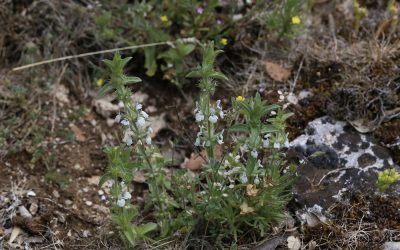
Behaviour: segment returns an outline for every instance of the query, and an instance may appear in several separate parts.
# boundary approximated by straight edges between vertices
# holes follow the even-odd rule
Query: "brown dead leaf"
[[[70,124],[70,127],[75,136],[76,140],[80,142],[84,142],[86,139],[85,135],[84,137],[84,132],[78,127],[74,124]]]
[[[273,79],[280,82],[285,82],[289,78],[291,74],[291,70],[289,69],[284,68],[278,64],[268,61],[266,61],[265,64],[265,69],[269,76]]]
[[[206,162],[206,158],[207,159],[205,150],[199,153],[201,154],[196,153],[192,153],[190,159],[186,158],[185,159],[183,163],[181,165],[182,168],[186,168],[192,170],[192,171],[196,171],[200,169]],[[222,155],[222,148],[220,145],[216,145],[214,148],[214,153],[216,160],[221,159]]]
[[[148,121],[148,125],[153,129],[153,133],[152,133],[151,137],[154,138],[160,130],[167,127],[167,124],[165,120],[166,113],[163,113],[157,116],[151,116]]]
[[[146,176],[145,176],[143,171],[137,171],[134,176],[133,181],[139,183],[145,183],[147,180]]]
[[[96,112],[105,118],[109,118],[110,116],[118,111],[119,111],[119,106],[115,104],[112,103],[115,98],[116,97],[112,95],[108,95],[100,99],[96,99],[92,101],[92,106],[94,106]]]
[[[54,95],[55,99],[61,103],[66,103],[66,104],[70,102],[69,98],[68,97],[69,93],[69,89],[67,89],[64,85],[60,84],[58,85],[54,85],[53,89],[52,90],[51,94]]]

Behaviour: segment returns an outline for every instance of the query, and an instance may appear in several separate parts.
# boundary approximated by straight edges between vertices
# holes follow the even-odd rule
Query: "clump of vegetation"
[[[214,69],[215,57],[223,51],[216,51],[212,42],[205,46],[202,64],[187,76],[200,78],[199,85],[201,92],[195,111],[195,118],[199,128],[195,144],[199,149],[204,147],[206,162],[199,174],[188,170],[179,170],[170,178],[163,169],[168,163],[153,144],[151,139],[152,129],[146,126],[148,116],[141,103],[132,103],[127,84],[140,82],[140,78],[124,76],[123,69],[130,58],[123,58],[117,53],[112,61],[105,60],[111,71],[111,80],[100,89],[102,94],[111,91],[116,91],[119,100],[124,104],[124,111],[117,115],[116,120],[124,126],[124,145],[106,149],[109,160],[109,165],[105,175],[101,178],[100,185],[110,180],[112,184],[111,191],[111,211],[113,219],[121,231],[124,239],[134,246],[137,239],[151,237],[145,234],[152,232],[151,238],[162,238],[176,234],[182,235],[197,232],[206,233],[210,240],[222,246],[235,245],[241,235],[249,232],[256,236],[265,235],[271,223],[281,218],[285,206],[289,198],[288,188],[291,182],[291,169],[283,171],[284,163],[283,154],[278,150],[288,144],[287,136],[284,130],[284,122],[291,114],[278,111],[276,116],[268,118],[271,111],[280,110],[278,105],[266,105],[258,94],[254,97],[246,99],[240,96],[232,100],[232,109],[224,110],[220,100],[212,101],[217,81],[227,77]],[[131,203],[131,192],[129,185],[138,171],[143,171],[147,179],[149,194],[146,198],[144,213],[151,211],[153,219],[146,224],[139,219],[136,206]],[[215,152],[219,148],[224,156],[218,156]],[[139,225],[131,224],[140,221]]]
[[[275,35],[279,38],[289,38],[300,31],[303,16],[305,11],[304,1],[298,0],[293,0],[277,1],[260,1],[257,8],[260,10],[259,21],[271,35]]]
[[[391,185],[395,183],[400,180],[400,174],[397,174],[395,169],[394,168],[390,170],[386,170],[378,173],[378,178],[376,184],[379,192],[385,192],[389,187]]]

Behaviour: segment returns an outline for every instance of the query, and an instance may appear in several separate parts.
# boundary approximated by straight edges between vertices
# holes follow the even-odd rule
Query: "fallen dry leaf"
[[[165,118],[166,114],[164,113],[161,114],[157,116],[153,116],[149,117],[147,124],[148,125],[153,129],[153,133],[152,133],[151,137],[154,138],[160,130],[167,127],[167,122],[166,124]]]
[[[143,171],[139,171],[135,172],[134,176],[133,181],[139,183],[145,183],[147,180],[146,176],[145,176]]]
[[[246,202],[244,202],[244,203],[240,205],[241,212],[239,213],[242,215],[244,215],[250,213],[254,213],[255,211],[255,209],[251,207],[250,208]]]
[[[55,85],[51,92],[53,96],[54,94],[55,99],[61,103],[69,103],[70,101],[68,97],[69,91],[64,85],[60,84],[59,85]]]
[[[253,196],[253,197],[257,195],[258,191],[258,190],[254,184],[248,184],[246,187],[246,192],[248,196]]]
[[[133,103],[145,103],[149,97],[149,95],[140,91],[137,92],[135,92],[131,97],[132,102],[133,100]]]
[[[76,140],[80,142],[84,142],[86,139],[85,135],[84,137],[84,132],[78,127],[74,124],[70,124],[70,127],[75,136]]]
[[[18,227],[13,227],[13,229],[11,235],[9,239],[8,244],[11,244],[18,236],[22,231],[22,229]]]
[[[291,70],[284,68],[278,64],[272,62],[266,61],[265,64],[265,69],[269,76],[273,79],[280,82],[284,82],[289,78],[291,74]]]
[[[96,99],[92,101],[92,105],[95,107],[96,112],[105,118],[109,118],[111,115],[112,114],[117,112],[118,110],[119,112],[119,106],[115,104],[112,103],[112,101],[116,98],[112,96],[105,96],[105,97],[100,99]]]
[[[186,158],[185,159],[183,163],[181,165],[182,168],[186,168],[191,170],[194,171],[198,170],[206,163],[206,159],[207,159],[205,150],[199,153],[201,154],[196,153],[192,153],[190,159]],[[214,148],[214,154],[216,159],[221,159],[222,155],[222,148],[220,145],[216,145]]]
[[[288,244],[287,245],[288,249],[293,250],[299,250],[301,247],[301,243],[298,237],[290,236],[289,236],[287,240]]]

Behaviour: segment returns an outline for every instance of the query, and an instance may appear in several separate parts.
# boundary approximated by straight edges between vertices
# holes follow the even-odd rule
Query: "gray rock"
[[[298,178],[294,186],[295,200],[302,206],[312,207],[316,204],[326,209],[334,202],[341,199],[341,193],[347,190],[367,192],[374,192],[376,189],[377,172],[387,169],[392,168],[394,164],[389,152],[387,149],[381,146],[370,136],[365,134],[361,134],[355,130],[345,122],[335,120],[327,116],[311,121],[305,130],[305,134],[301,135],[290,143],[290,147],[287,153],[290,161],[299,165],[297,172]]]
[[[386,250],[399,250],[400,248],[400,242],[387,242],[383,245],[383,249]]]

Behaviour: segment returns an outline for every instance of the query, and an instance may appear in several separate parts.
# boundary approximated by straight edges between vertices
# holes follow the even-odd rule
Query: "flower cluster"
[[[135,122],[135,126],[130,126],[132,125],[128,118],[121,119],[122,116],[120,112],[115,118],[115,121],[122,124],[125,127],[124,136],[122,140],[127,146],[131,146],[133,143],[133,139],[137,140],[137,144],[141,144],[143,139],[147,145],[152,145],[152,140],[151,136],[154,130],[150,127],[147,128],[147,132],[146,132],[144,137],[139,136],[144,134],[143,132],[146,126],[146,122],[150,116],[143,110],[143,105],[137,102],[133,111],[133,116],[136,117]],[[137,138],[133,138],[138,134]]]
[[[124,182],[121,182],[120,185],[123,189],[124,191],[119,194],[117,200],[117,206],[123,208],[125,205],[127,200],[128,202],[132,197],[130,192],[128,192],[126,186]]]
[[[217,100],[215,105],[211,105],[206,107],[203,109],[199,108],[205,105],[200,105],[196,101],[196,107],[194,111],[195,113],[195,119],[199,126],[199,131],[196,138],[195,142],[195,146],[200,146],[211,145],[215,140],[219,145],[223,144],[224,140],[223,136],[224,130],[217,133],[215,130],[215,127],[219,119],[223,120],[225,115],[224,111],[221,105],[221,100]]]

